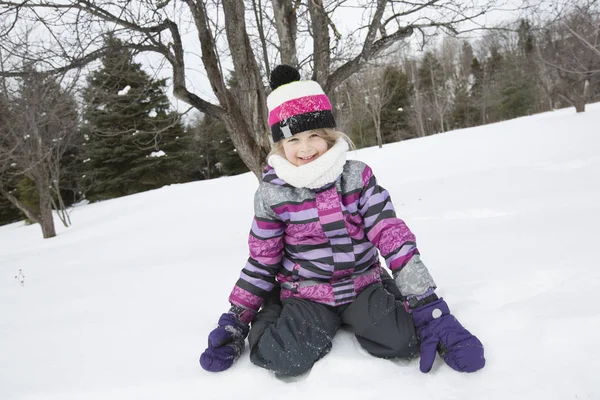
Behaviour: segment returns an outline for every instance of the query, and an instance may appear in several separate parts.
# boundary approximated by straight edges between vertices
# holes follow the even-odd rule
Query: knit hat
[[[288,65],[279,65],[271,72],[270,85],[272,91],[267,98],[267,105],[269,113],[269,121],[273,142],[277,142],[298,133],[319,128],[335,128],[336,124],[333,116],[331,103],[318,82],[307,80],[300,80],[300,75],[297,69]]]

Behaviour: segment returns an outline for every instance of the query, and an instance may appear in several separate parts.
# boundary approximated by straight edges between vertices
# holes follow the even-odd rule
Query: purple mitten
[[[245,347],[245,339],[249,331],[248,325],[241,322],[238,316],[232,313],[223,313],[218,322],[219,326],[212,331],[209,335],[208,342],[208,347],[203,353],[200,358],[200,364],[206,370],[212,372],[219,372],[228,369],[239,357],[242,353]]]
[[[474,372],[484,367],[485,363],[483,346],[479,339],[466,330],[450,312],[448,306],[442,298],[412,310],[413,318],[421,339],[421,351],[420,370],[425,373],[430,371],[433,365],[436,353],[439,347],[440,355],[449,366],[455,370],[462,372]]]

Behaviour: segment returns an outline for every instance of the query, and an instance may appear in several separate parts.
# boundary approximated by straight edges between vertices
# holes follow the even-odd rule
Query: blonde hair
[[[338,139],[344,139],[348,144],[350,149],[353,150],[356,148],[354,144],[350,138],[344,133],[330,128],[317,128],[310,131],[316,133],[327,142],[329,150],[335,144]],[[283,147],[283,143],[284,139],[277,142],[271,144],[271,150],[266,158],[276,154],[284,156]]]

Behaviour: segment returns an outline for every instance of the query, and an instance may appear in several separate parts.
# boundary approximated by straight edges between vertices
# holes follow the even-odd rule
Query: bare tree
[[[412,86],[413,93],[411,103],[411,109],[409,113],[409,120],[414,127],[419,137],[423,137],[427,135],[424,121],[426,112],[424,103],[419,74],[417,73],[418,68],[416,60],[405,59],[404,64]]]
[[[364,93],[362,91],[363,84],[360,80],[359,75],[355,75],[343,83],[336,92],[337,98],[336,122],[341,130],[349,135],[359,148],[363,148],[369,145],[369,135],[371,132],[367,127],[370,123],[366,106]]]
[[[592,87],[600,83],[600,9],[596,0],[587,0],[574,2],[554,11],[554,19],[545,25],[540,43],[540,49],[538,55],[543,64],[553,70],[556,75],[555,89],[560,97],[570,105],[575,107],[576,112],[584,112],[586,103],[590,102],[592,95]]]
[[[68,149],[72,139],[77,132],[78,121],[74,97],[60,87],[60,83],[43,73],[32,71],[26,77],[8,83],[2,78],[0,92],[0,195],[5,197],[32,221],[40,224],[44,239],[56,236],[53,218],[53,208],[61,210],[60,217],[64,224],[68,225],[69,221],[60,192],[61,162],[64,152]],[[39,207],[33,207],[20,199],[10,188],[11,184],[25,177],[35,183],[35,188],[39,198]]]
[[[432,118],[436,124],[436,131],[444,133],[447,129],[447,115],[450,111],[453,104],[452,94],[455,81],[455,69],[454,59],[457,55],[457,47],[451,42],[445,40],[440,51],[432,54],[434,54],[432,59],[422,65],[424,75],[423,78],[427,80],[427,84],[425,92],[425,99],[429,102],[430,107],[433,112]]]
[[[393,45],[417,32],[423,38],[440,30],[455,32],[460,29],[460,24],[483,14],[493,7],[497,0],[489,0],[479,3],[467,3],[456,0],[421,0],[414,2],[375,0],[361,2],[357,12],[364,17],[353,32],[340,32],[334,22],[338,12],[356,9],[358,2],[342,0],[272,0],[270,9],[258,1],[230,0],[139,1],[109,2],[34,0],[23,2],[0,0],[0,45],[17,58],[26,57],[21,51],[21,26],[26,23],[41,38],[33,57],[44,62],[47,71],[62,71],[80,67],[98,59],[104,53],[102,32],[114,31],[127,47],[139,53],[148,52],[156,54],[168,63],[171,69],[174,96],[198,110],[222,121],[243,161],[259,177],[269,146],[267,131],[266,90],[262,74],[275,60],[268,57],[268,46],[277,47],[280,61],[301,66],[311,65],[314,77],[332,98],[336,88],[368,62],[379,56]],[[194,51],[200,47],[202,66],[216,100],[216,104],[190,90],[186,55]],[[235,89],[227,87],[225,65],[232,65],[238,85]],[[249,28],[246,8],[255,11],[258,32]],[[275,24],[278,40],[274,40],[266,34],[266,23]],[[308,42],[312,42],[312,50],[303,58],[299,60],[299,49]],[[192,26],[198,43],[189,42],[186,30]],[[351,51],[341,54],[339,49],[347,49],[346,43],[353,43]],[[227,48],[223,48],[221,38],[227,39]],[[13,70],[3,75],[22,74]],[[260,43],[258,50],[252,43]]]

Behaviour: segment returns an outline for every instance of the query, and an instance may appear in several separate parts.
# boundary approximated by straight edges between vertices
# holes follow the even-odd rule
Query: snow
[[[334,340],[333,350],[306,375],[284,381],[250,363],[247,352],[230,370],[216,374],[203,371],[197,361],[220,314],[228,309],[227,297],[245,262],[256,180],[251,174],[177,185],[114,200],[79,206],[71,210],[72,228],[65,229],[57,220],[58,237],[43,241],[39,227],[17,223],[0,227],[0,399],[162,399],[323,398],[372,399],[551,400],[600,398],[597,374],[600,369],[600,347],[596,338],[600,324],[600,249],[598,245],[600,218],[600,104],[593,104],[581,115],[569,109],[358,151],[350,155],[371,165],[380,183],[390,191],[398,213],[415,232],[423,258],[455,316],[485,343],[487,366],[475,374],[457,374],[438,358],[430,374],[420,374],[417,361],[380,360],[365,353],[350,333],[341,330]]]
[[[131,88],[131,87],[132,86],[128,85],[122,89],[118,91],[118,95],[120,96],[127,95]]]
[[[149,156],[150,157],[154,158],[166,156],[166,153],[164,151],[160,150],[159,151],[151,152]]]

